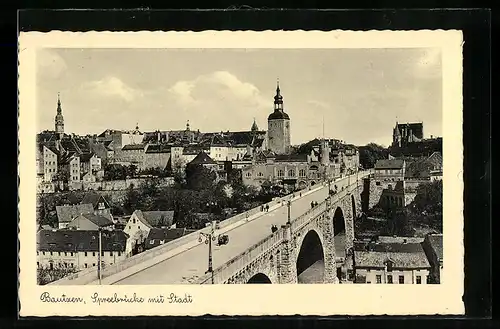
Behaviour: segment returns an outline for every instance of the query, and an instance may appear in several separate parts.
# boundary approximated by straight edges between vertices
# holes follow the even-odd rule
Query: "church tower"
[[[285,154],[289,152],[290,146],[290,119],[288,114],[284,112],[283,105],[283,97],[280,92],[279,81],[278,81],[276,90],[276,94],[274,98],[274,112],[268,116],[268,149],[276,154]]]
[[[255,117],[252,125],[251,130],[253,133],[259,132],[257,131],[259,130],[257,125],[256,122]]]
[[[64,118],[63,118],[61,105],[60,96],[58,92],[57,112],[57,113],[55,117],[55,132],[61,134],[61,135],[64,134]]]

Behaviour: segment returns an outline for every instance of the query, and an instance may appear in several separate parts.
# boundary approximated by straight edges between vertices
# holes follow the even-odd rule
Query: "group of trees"
[[[77,268],[69,268],[55,267],[51,269],[49,268],[38,268],[37,271],[37,284],[40,285],[45,285],[52,282],[56,281],[62,278],[75,273],[77,272]]]
[[[414,236],[418,229],[423,229],[429,231],[442,232],[443,227],[442,216],[442,201],[443,193],[441,180],[435,181],[419,185],[414,199],[408,206],[401,208],[393,208],[383,209],[379,207],[375,207],[369,210],[366,217],[357,220],[356,231],[369,231],[371,230],[378,231],[383,235]],[[378,218],[385,219],[385,222],[378,222],[369,218]]]
[[[136,177],[138,170],[137,166],[133,164],[126,166],[119,164],[106,164],[103,169],[104,169],[104,180],[108,181],[115,180],[123,180],[127,178]]]
[[[359,160],[362,167],[366,169],[373,168],[377,160],[382,159],[387,159],[389,154],[389,150],[382,146],[374,143],[370,143],[366,145],[358,147],[359,151]]]
[[[237,170],[230,171],[227,180],[217,180],[217,174],[212,170],[201,165],[187,165],[184,175],[179,175],[174,185],[162,187],[158,182],[158,178],[153,177],[145,180],[139,188],[129,187],[122,207],[118,207],[115,212],[129,214],[138,209],[146,211],[163,210],[174,210],[174,221],[178,227],[184,227],[192,229],[197,229],[205,226],[202,217],[195,214],[208,213],[219,219],[224,219],[225,215],[223,210],[229,208],[238,213],[259,205],[262,196],[255,188],[242,185],[241,171]]]

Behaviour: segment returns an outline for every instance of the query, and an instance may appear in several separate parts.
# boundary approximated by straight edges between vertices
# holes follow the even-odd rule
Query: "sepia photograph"
[[[30,259],[43,304],[66,300],[64,295],[46,290],[84,286],[100,287],[145,286],[243,284],[350,285],[342,289],[380,285],[418,285],[416,289],[443,285],[444,259],[444,195],[444,159],[456,151],[443,146],[458,136],[445,127],[444,50],[437,42],[422,46],[351,46],[321,47],[253,46],[242,43],[239,47],[195,46],[185,47],[63,46],[37,47],[32,50],[32,137],[36,154],[30,155],[37,175],[32,187],[34,218],[21,218],[21,223],[32,225],[37,256]],[[192,294],[164,294],[167,303],[192,303]],[[130,296],[116,297],[92,297],[87,303],[125,303]],[[461,119],[461,108],[449,110]]]

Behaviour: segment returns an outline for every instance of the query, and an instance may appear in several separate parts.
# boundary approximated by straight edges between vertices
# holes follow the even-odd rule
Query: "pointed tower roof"
[[[255,118],[254,119],[251,129],[252,132],[257,132],[258,130],[258,126],[257,126]]]
[[[268,121],[271,120],[278,120],[282,119],[286,120],[290,120],[288,114],[284,112],[283,107],[283,97],[281,94],[279,83],[279,79],[277,82],[276,94],[274,97],[274,108],[275,106],[274,112],[269,115],[268,117]]]

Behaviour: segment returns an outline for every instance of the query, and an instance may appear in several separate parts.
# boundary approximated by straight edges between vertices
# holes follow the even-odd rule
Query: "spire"
[[[138,132],[139,128],[138,123],[136,123],[136,126],[135,128]]]
[[[189,120],[187,120],[186,127],[186,131],[190,131],[190,125]]]
[[[60,97],[60,93],[58,92],[57,110],[57,114],[62,114],[62,111]]]
[[[277,80],[277,84],[276,93],[279,97],[280,93],[279,80],[279,79],[278,77]]]

